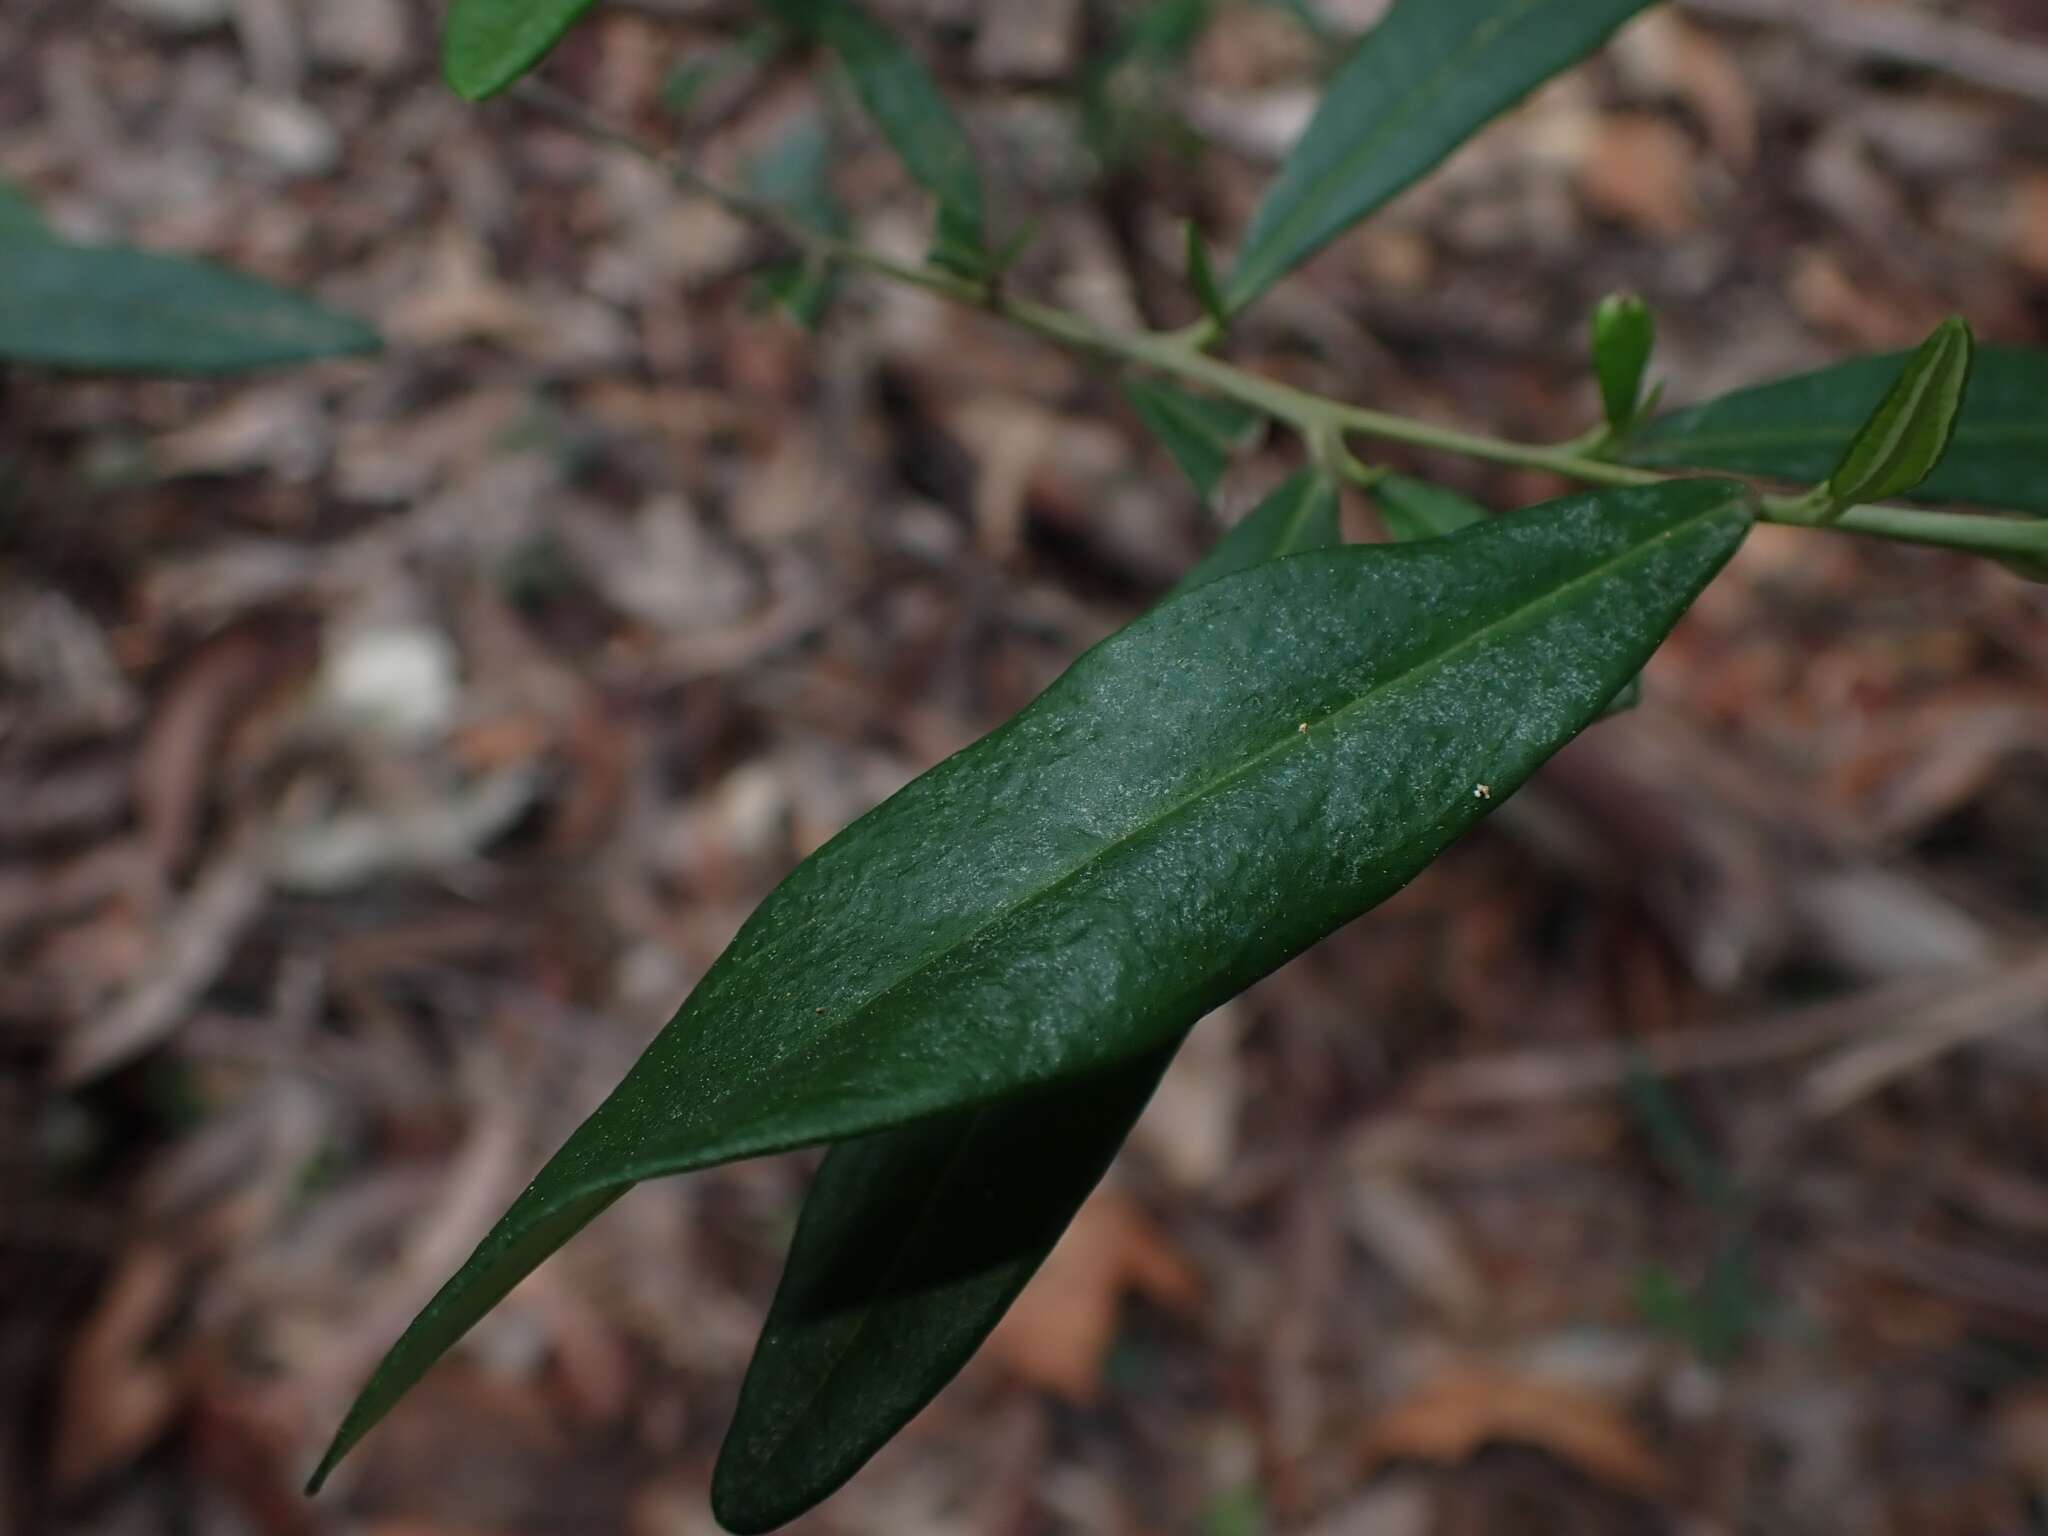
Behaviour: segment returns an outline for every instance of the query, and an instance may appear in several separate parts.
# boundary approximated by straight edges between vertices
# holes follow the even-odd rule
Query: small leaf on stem
[[[1905,494],[1921,485],[1934,472],[1955,436],[1972,363],[1973,335],[1961,317],[1951,317],[1911,356],[1893,386],[1852,441],[1825,486],[1826,499],[1835,510]]]
[[[1487,520],[1490,515],[1485,508],[1457,493],[1424,481],[1390,473],[1374,483],[1371,493],[1392,538],[1401,542],[1440,537]]]
[[[1255,441],[1266,424],[1263,415],[1234,402],[1195,394],[1153,380],[1134,377],[1125,384],[1125,393],[1133,407],[1205,499],[1212,496],[1231,460]]]
[[[914,180],[936,199],[939,213],[931,259],[940,268],[971,279],[986,276],[988,260],[983,211],[983,190],[971,145],[930,74],[907,47],[851,0],[773,0],[773,9],[785,23],[833,51],[844,65],[858,98]]]
[[[1628,432],[1640,414],[1643,386],[1655,338],[1654,316],[1640,296],[1627,293],[1607,296],[1596,308],[1592,321],[1593,359],[1608,428],[1617,435]]]

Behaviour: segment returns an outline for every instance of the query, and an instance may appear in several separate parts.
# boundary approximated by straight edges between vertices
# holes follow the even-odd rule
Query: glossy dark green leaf
[[[1829,477],[1857,433],[1901,376],[1908,354],[1866,358],[1747,390],[1672,413],[1642,427],[1623,457],[1644,465],[1726,470],[1812,484]],[[1974,504],[2048,515],[2048,351],[1980,345],[1965,391],[1950,452],[1913,494],[1919,499]]]
[[[1641,298],[1633,294],[1614,294],[1602,300],[1595,310],[1592,325],[1594,367],[1607,424],[1615,433],[1625,433],[1633,426],[1642,403],[1643,388],[1655,338],[1654,316]]]
[[[755,1351],[713,1480],[713,1505],[721,1523],[734,1532],[765,1531],[805,1511],[840,1486],[957,1374],[1041,1264],[1113,1159],[1179,1045],[1178,1039],[1129,1065],[1059,1088],[841,1143],[830,1151],[809,1193],[781,1284]],[[1336,487],[1312,469],[1292,477],[1234,527],[1170,595],[1175,597],[1269,559],[1333,545],[1338,539]]]
[[[182,374],[227,373],[376,350],[378,339],[370,327],[291,292],[198,260],[118,247],[87,246],[19,236],[0,239],[0,359],[77,370]]]
[[[919,778],[808,857],[758,908],[618,1088],[570,1139],[397,1342],[343,1422],[314,1482],[518,1280],[636,1182],[732,1160],[862,1135],[1120,1069],[1169,1046],[1207,1012],[1402,886],[1596,716],[1740,543],[1753,515],[1751,493],[1730,483],[1689,481],[1572,497],[1441,540],[1317,551],[1263,564],[1168,601],[1088,652],[1015,719]]]
[[[984,275],[987,259],[982,187],[971,145],[932,78],[910,50],[851,0],[770,0],[779,18],[832,51],[844,66],[861,103],[917,183],[937,200],[938,214],[932,261],[969,278]]]
[[[1827,482],[1826,494],[1832,506],[1842,507],[1904,495],[1920,486],[1935,470],[1953,443],[1972,363],[1974,342],[1966,323],[1956,316],[1943,323],[1909,359],[1889,391],[1851,441]]]
[[[1125,393],[1134,409],[1205,499],[1211,497],[1232,460],[1255,443],[1266,425],[1264,416],[1232,401],[1192,394],[1177,387],[1150,379],[1134,378],[1126,382]]]
[[[590,6],[594,0],[453,0],[443,39],[443,72],[448,82],[460,95],[475,101],[492,95],[514,83],[544,57]]]
[[[1241,309],[1302,261],[1425,174],[1475,132],[1549,78],[1582,59],[1652,0],[1397,0],[1392,10],[1360,43],[1329,86],[1316,113],[1260,205],[1226,290],[1232,309]]]
[[[1487,520],[1491,515],[1485,508],[1456,492],[1410,477],[1387,474],[1373,484],[1370,492],[1393,539],[1407,541],[1445,536]]]

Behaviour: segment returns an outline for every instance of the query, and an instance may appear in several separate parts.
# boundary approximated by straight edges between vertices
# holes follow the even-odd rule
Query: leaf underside
[[[1753,515],[1750,493],[1728,483],[1691,481],[1567,498],[1442,540],[1318,551],[1259,565],[1171,600],[1088,652],[1014,720],[927,773],[815,852],[766,899],[611,1097],[584,1123],[392,1348],[346,1418],[314,1478],[314,1486],[425,1370],[538,1263],[637,1181],[803,1145],[843,1140],[1125,1068],[1173,1045],[1200,1016],[1403,885],[1599,713],[1739,543]]]
[[[594,0],[454,0],[443,39],[443,74],[453,89],[470,100],[480,100],[505,89],[536,65],[590,7]]]
[[[1206,501],[1213,496],[1233,458],[1256,442],[1265,425],[1265,418],[1250,408],[1216,397],[1196,395],[1167,383],[1135,377],[1124,384],[1126,397],[1149,429]]]
[[[1866,358],[1732,394],[1667,415],[1643,427],[1624,457],[1630,462],[1650,466],[1723,470],[1813,484],[1829,477],[1860,429],[1901,375],[1910,353]],[[2048,515],[2048,351],[1992,346],[1978,346],[1948,454],[1912,495],[1919,500],[1971,504]]]

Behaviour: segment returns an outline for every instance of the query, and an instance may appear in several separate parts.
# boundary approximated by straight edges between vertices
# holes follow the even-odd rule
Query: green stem
[[[1216,358],[1205,349],[1217,339],[1207,321],[1178,333],[1121,333],[1101,330],[1082,318],[931,267],[903,263],[846,239],[806,226],[773,204],[721,185],[608,125],[573,99],[530,79],[516,88],[519,98],[587,135],[663,167],[680,186],[771,232],[816,258],[865,271],[989,313],[1071,350],[1127,366],[1147,369],[1249,406],[1291,427],[1320,454],[1343,450],[1343,438],[1353,435],[1507,465],[1545,470],[1579,482],[1611,486],[1653,485],[1679,476],[1593,458],[1594,438],[1553,446],[1524,443],[1424,422],[1317,396]],[[1760,501],[1761,520],[1788,526],[1823,527],[1901,542],[2035,561],[2048,560],[2048,520],[1924,511],[1886,506],[1853,506],[1831,517],[1809,497],[1765,496]]]

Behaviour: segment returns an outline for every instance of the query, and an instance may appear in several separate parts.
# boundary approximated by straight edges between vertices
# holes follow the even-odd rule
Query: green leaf
[[[842,1140],[1121,1069],[1169,1046],[1207,1012],[1401,887],[1581,730],[1643,662],[1745,535],[1755,503],[1742,486],[1691,480],[1568,498],[1437,541],[1316,551],[1266,563],[1186,592],[1093,648],[1012,721],[925,774],[808,857],[759,907],[617,1089],[573,1135],[394,1346],[349,1413],[314,1477],[314,1486],[422,1373],[539,1262],[638,1181],[805,1145]]]
[[[1826,479],[1901,375],[1910,355],[1898,354],[1862,359],[1735,393],[1665,416],[1641,428],[1623,458],[1648,466],[1709,468],[1810,483]],[[1921,500],[1972,504],[2048,515],[2048,351],[1981,345],[1965,389],[1951,451],[1913,494]]]
[[[457,93],[471,100],[484,99],[506,88],[534,67],[590,7],[594,0],[454,0],[443,38],[443,69],[446,80]]]
[[[1965,321],[1956,316],[1943,323],[1909,359],[1895,383],[1853,439],[1825,485],[1829,503],[1837,508],[1904,495],[1922,484],[1946,455],[1955,435],[1972,363],[1973,339]]]
[[[965,1364],[1041,1264],[1108,1167],[1178,1048],[1177,1039],[1131,1064],[1057,1089],[841,1143],[830,1151],[807,1197],[797,1234],[713,1477],[713,1503],[720,1522],[734,1532],[767,1531],[826,1498],[918,1412]],[[1311,469],[1293,476],[1232,529],[1174,591],[1174,597],[1279,556],[1330,546],[1338,541],[1336,486]]]
[[[1113,170],[1130,163],[1171,119],[1165,89],[1171,72],[1186,60],[1215,14],[1214,0],[1148,0],[1123,25],[1112,44],[1085,66],[1080,85],[1083,137],[1105,167]]]
[[[1641,298],[1633,294],[1615,294],[1603,299],[1595,309],[1592,324],[1594,366],[1608,426],[1617,434],[1629,432],[1639,414],[1645,377],[1655,340],[1654,316]]]
[[[1399,542],[1442,537],[1488,520],[1493,514],[1476,502],[1436,484],[1388,473],[1373,483],[1371,491],[1391,538]],[[1640,674],[1630,680],[1611,700],[1605,712],[1609,716],[1634,709],[1640,704],[1644,686]]]
[[[1334,78],[1306,132],[1290,154],[1259,207],[1226,291],[1233,311],[1252,302],[1285,273],[1421,177],[1481,127],[1549,78],[1584,58],[1652,0],[1397,0],[1392,10],[1361,42]]]
[[[712,1479],[712,1506],[719,1523],[739,1536],[770,1530],[808,1511],[844,1484],[963,1368],[1044,1260],[1110,1165],[1174,1054],[1178,1041],[1125,1065],[1047,1092],[842,1143],[829,1152],[809,1191],[783,1277],[755,1351]]]
[[[1209,259],[1205,242],[1198,225],[1192,219],[1186,223],[1186,262],[1190,285],[1205,314],[1220,333],[1228,325],[1229,313]]]
[[[2032,582],[2048,583],[2048,559],[2017,554],[1997,557],[1998,562],[2014,574]]]
[[[830,146],[822,119],[814,114],[801,118],[781,140],[747,169],[747,186],[754,195],[787,211],[798,223],[830,235],[845,234],[848,222],[832,191]],[[797,255],[771,268],[759,278],[760,290],[806,328],[815,328],[833,289],[835,273],[821,262]]]
[[[1490,514],[1485,508],[1459,494],[1427,482],[1389,473],[1376,481],[1370,490],[1390,534],[1399,542],[1445,536],[1490,519]]]
[[[1169,595],[1169,599],[1276,558],[1339,544],[1339,501],[1336,483],[1318,470],[1303,470],[1292,476],[1221,537],[1209,553]]]
[[[201,261],[120,247],[86,246],[45,239],[0,238],[0,359],[77,370],[187,374],[217,374],[373,351],[379,344],[374,330],[296,294]]]
[[[916,182],[937,200],[938,218],[932,261],[945,269],[975,279],[987,270],[982,188],[971,145],[931,77],[913,53],[851,0],[770,0],[777,14],[789,25],[833,51],[845,66],[858,98]]]
[[[1265,425],[1265,418],[1252,409],[1227,400],[1191,394],[1176,387],[1149,379],[1131,378],[1124,386],[1128,401],[1205,499],[1210,498],[1233,458],[1256,442]]]

